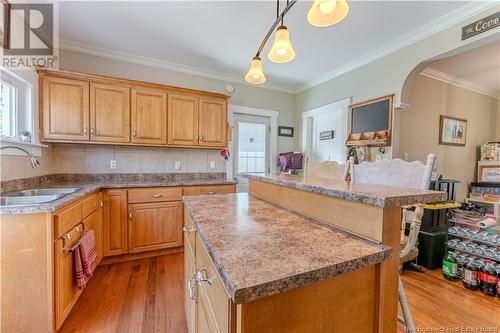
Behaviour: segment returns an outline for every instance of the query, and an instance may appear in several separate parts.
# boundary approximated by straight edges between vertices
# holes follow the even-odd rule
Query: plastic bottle
[[[481,285],[480,284],[480,289],[484,294],[494,296],[496,295],[497,283],[498,278],[497,277],[497,273],[494,266],[490,263],[487,263],[483,268],[479,274],[479,278]]]
[[[443,268],[443,275],[446,279],[451,280],[457,280],[458,278],[458,265],[457,261],[454,257],[450,252],[448,252],[443,259],[442,270]]]
[[[464,276],[462,281],[465,288],[472,290],[477,290],[479,286],[479,281],[478,277],[479,273],[479,269],[475,262],[471,260],[472,261],[468,261],[464,267]]]

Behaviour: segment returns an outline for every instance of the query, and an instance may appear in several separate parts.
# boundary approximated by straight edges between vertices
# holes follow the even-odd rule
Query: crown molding
[[[273,83],[268,83],[258,86],[250,84],[241,78],[222,73],[204,70],[204,69],[158,59],[116,50],[68,40],[60,39],[60,49],[77,53],[89,55],[124,62],[151,67],[202,77],[224,81],[230,83],[235,83],[260,88],[289,93],[295,93],[295,89],[291,86],[284,85]]]
[[[500,99],[500,97],[495,90],[473,82],[451,75],[434,69],[429,67],[419,73],[424,76],[444,82],[453,85],[484,95],[497,99]]]
[[[471,1],[465,5],[399,38],[374,50],[359,58],[339,68],[329,72],[316,79],[309,81],[302,85],[296,87],[296,93],[300,92],[318,85],[379,59],[413,44],[463,21],[491,8],[498,6],[498,1]]]

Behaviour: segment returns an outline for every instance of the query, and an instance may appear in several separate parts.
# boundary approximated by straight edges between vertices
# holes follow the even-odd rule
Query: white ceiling
[[[439,71],[453,77],[452,80],[464,82],[465,81],[473,84],[493,96],[500,98],[500,40],[451,57],[435,61],[429,64],[429,68]]]
[[[60,2],[60,36],[63,45],[79,45],[80,49],[89,49],[93,46],[155,59],[208,73],[219,74],[242,80],[262,39],[275,18],[277,4],[273,1],[185,1],[79,2]],[[270,83],[292,91],[314,81],[328,73],[334,72],[346,67],[369,54],[380,51],[396,42],[404,40],[406,36],[467,4],[462,1],[350,1],[350,12],[346,19],[338,24],[327,28],[316,28],[307,23],[306,14],[310,5],[310,1],[301,1],[295,5],[286,17],[285,22],[290,32],[292,43],[297,55],[292,62],[285,64],[274,64],[266,58],[273,36],[263,52],[264,71]]]

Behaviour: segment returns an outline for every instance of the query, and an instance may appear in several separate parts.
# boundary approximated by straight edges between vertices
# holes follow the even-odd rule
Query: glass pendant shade
[[[275,35],[275,39],[272,47],[268,54],[268,59],[276,63],[285,63],[290,61],[295,58],[295,52],[291,44],[289,36],[289,32],[285,26],[280,26],[277,30]]]
[[[307,15],[307,19],[310,24],[314,26],[320,27],[324,27],[336,24],[346,17],[349,11],[349,6],[345,0],[314,0],[314,1]]]
[[[254,57],[251,63],[251,64],[250,68],[245,77],[245,80],[250,83],[255,84],[261,84],[265,82],[266,80],[262,67],[262,63],[260,58],[258,57]]]

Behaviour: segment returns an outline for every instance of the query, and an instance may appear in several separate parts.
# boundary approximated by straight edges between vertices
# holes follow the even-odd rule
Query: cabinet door
[[[191,249],[186,239],[184,241],[184,279],[185,301],[185,308],[188,330],[189,333],[194,333],[196,328],[196,300],[197,299],[192,299],[189,291],[189,285],[191,280],[193,290],[193,294],[194,298],[196,297],[197,290],[197,285],[194,281],[194,277],[196,269],[195,262],[194,254]]]
[[[78,287],[76,281],[74,270],[74,252],[65,252],[63,249],[63,239],[58,239],[54,244],[54,274],[55,300],[55,326],[57,331],[60,327],[78,299],[82,291]]]
[[[41,81],[42,95],[42,111],[43,115],[42,120],[42,134],[44,139],[71,140],[80,140],[84,141],[89,140],[89,83],[84,81],[53,77],[47,76],[43,76]]]
[[[92,141],[117,142],[130,142],[130,88],[119,86],[102,84],[90,83],[90,132]]]
[[[131,89],[131,113],[132,133],[131,142],[137,143],[158,144],[167,144],[167,94],[157,90]]]
[[[102,239],[101,232],[99,224],[99,211],[96,210],[83,220],[83,223],[86,231],[88,231],[93,230],[95,239],[96,245],[97,260],[96,265],[99,263],[102,258],[102,243],[99,241]]]
[[[199,146],[216,147],[225,147],[227,142],[226,134],[227,126],[227,113],[226,102],[225,100],[201,98],[199,105]]]
[[[182,201],[176,201],[174,202],[146,203],[140,204],[130,204],[129,209],[129,252],[139,252],[179,246],[182,245]]]
[[[108,190],[103,193],[104,208],[103,206],[103,251],[105,257],[127,253],[127,190]]]
[[[198,128],[199,124],[198,113],[198,99],[199,98],[185,95],[168,95],[168,144],[188,146],[196,146],[198,143]]]

